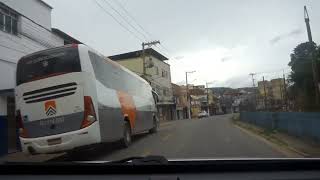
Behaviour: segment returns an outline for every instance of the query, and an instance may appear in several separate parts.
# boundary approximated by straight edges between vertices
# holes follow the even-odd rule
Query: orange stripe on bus
[[[135,126],[136,116],[136,109],[132,96],[124,92],[118,91],[117,92],[118,98],[121,105],[121,109],[124,116],[128,116],[130,123],[131,127],[133,128]]]

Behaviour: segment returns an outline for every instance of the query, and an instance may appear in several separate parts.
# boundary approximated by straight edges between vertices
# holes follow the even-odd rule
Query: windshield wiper
[[[163,156],[144,156],[146,157],[140,156],[134,156],[130,157],[119,160],[107,162],[104,164],[119,164],[124,165],[122,164],[135,165],[163,165],[168,164],[168,160]]]

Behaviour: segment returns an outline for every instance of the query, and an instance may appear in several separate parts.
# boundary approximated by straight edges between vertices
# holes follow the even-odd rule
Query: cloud
[[[303,31],[300,29],[296,29],[292,31],[291,31],[288,33],[281,34],[276,36],[270,40],[270,44],[273,45],[277,43],[282,40],[295,36],[300,35]]]
[[[221,57],[221,62],[223,62],[231,60],[233,58],[230,56],[226,56],[222,58]]]
[[[178,56],[174,57],[175,59],[179,60],[184,58],[184,56]]]

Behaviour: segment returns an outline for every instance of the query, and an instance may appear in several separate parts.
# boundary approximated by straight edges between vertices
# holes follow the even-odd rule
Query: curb
[[[298,150],[287,145],[286,146],[280,145],[267,139],[267,138],[256,133],[251,130],[250,130],[235,123],[232,123],[233,125],[249,135],[259,139],[260,140],[264,142],[270,146],[277,151],[281,153],[289,158],[293,155],[289,155],[289,153],[291,154],[293,153],[299,156],[304,157],[308,157],[308,155]]]

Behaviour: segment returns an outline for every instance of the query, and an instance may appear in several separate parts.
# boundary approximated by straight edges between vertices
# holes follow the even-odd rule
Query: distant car
[[[203,111],[198,114],[198,118],[210,117],[209,116],[209,114],[205,111]]]

